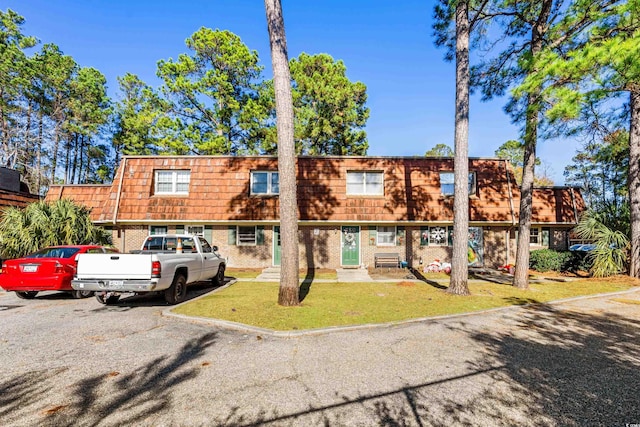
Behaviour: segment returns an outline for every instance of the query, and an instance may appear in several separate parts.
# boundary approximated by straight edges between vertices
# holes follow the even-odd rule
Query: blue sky
[[[338,0],[308,1],[282,0],[290,59],[302,53],[327,53],[345,63],[350,80],[363,82],[367,87],[368,103],[371,113],[366,129],[368,135],[370,155],[399,156],[421,155],[440,142],[453,147],[454,113],[454,64],[443,61],[444,50],[435,48],[431,28],[434,0],[405,0],[392,2],[373,0]],[[159,59],[174,58],[187,51],[184,41],[200,27],[228,30],[238,35],[249,48],[258,52],[266,78],[272,74],[263,0],[194,0],[185,2],[158,0],[3,0],[2,10],[13,9],[25,18],[24,34],[36,36],[42,43],[55,43],[81,66],[97,68],[107,77],[110,97],[117,98],[117,77],[129,72],[136,74],[149,84],[157,88],[156,64]],[[518,129],[503,111],[505,98],[482,103],[477,94],[471,98],[469,145],[469,155],[476,157],[492,157],[498,146],[510,139],[518,139]],[[550,167],[550,175],[558,186],[564,183],[562,173],[580,145],[577,140],[540,141],[537,155]]]

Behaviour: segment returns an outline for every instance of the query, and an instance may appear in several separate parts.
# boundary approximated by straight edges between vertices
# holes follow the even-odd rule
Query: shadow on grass
[[[409,268],[409,269],[414,276],[419,280],[435,288],[443,290],[449,288],[446,286],[442,285],[442,284],[432,280],[427,279],[424,275],[414,268]]]
[[[448,324],[449,329],[482,349],[473,359],[458,362],[466,367],[466,373],[385,391],[345,396],[324,405],[316,405],[297,412],[281,413],[275,410],[264,410],[249,419],[242,407],[236,407],[222,424],[229,426],[246,426],[267,424],[284,425],[344,425],[417,426],[536,425],[626,425],[637,422],[640,411],[640,400],[637,395],[637,386],[640,382],[640,320],[610,313],[598,314],[559,310],[544,303],[519,310],[507,319],[512,327],[497,331],[487,328],[468,326],[464,323]]]

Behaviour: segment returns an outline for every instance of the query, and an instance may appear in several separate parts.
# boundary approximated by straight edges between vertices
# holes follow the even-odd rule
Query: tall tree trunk
[[[78,133],[74,133],[73,140],[73,157],[71,162],[70,171],[70,178],[69,183],[72,184],[76,183],[76,173],[78,170],[79,156],[80,149],[81,143],[81,137]],[[78,176],[81,174],[78,171]]]
[[[448,292],[452,294],[463,295],[469,295],[468,280],[468,249],[469,195],[468,186],[469,164],[468,155],[469,77],[469,30],[468,1],[459,1],[456,8],[456,101],[454,147],[455,145],[454,172],[454,231],[451,277]]]
[[[36,155],[37,159],[36,163],[37,165],[37,193],[35,194],[41,195],[42,177],[43,176],[42,169],[42,160],[43,134],[43,120],[43,104],[41,103],[39,108],[38,117],[38,128],[37,147],[37,151]]]
[[[528,279],[528,274],[530,254],[530,234],[532,215],[533,188],[535,173],[536,149],[538,130],[540,105],[540,91],[536,90],[527,96],[526,103],[526,117],[524,141],[524,158],[519,217],[519,230],[517,242],[516,264],[514,275],[514,286],[521,289],[527,289],[529,284]],[[543,0],[536,25],[532,27],[531,42],[531,55],[533,59],[542,50],[548,20],[554,0]],[[528,70],[529,74],[535,73],[537,69],[533,67]]]
[[[281,274],[278,303],[284,306],[293,306],[299,304],[299,282],[298,277],[299,267],[298,234],[297,190],[296,181],[296,160],[294,138],[294,119],[291,88],[291,80],[288,59],[283,14],[280,0],[265,0],[266,18],[270,39],[270,43],[276,106],[278,149],[279,193],[280,213],[280,226],[282,253],[281,264]]]
[[[630,207],[631,248],[629,274],[631,277],[640,278],[640,89],[630,92],[630,112],[631,116],[629,138],[629,173],[628,180]]]
[[[52,151],[51,167],[50,180],[50,185],[55,184],[55,177],[57,166],[58,153],[59,149],[60,141],[60,124],[59,122],[55,124],[54,137],[54,145]]]

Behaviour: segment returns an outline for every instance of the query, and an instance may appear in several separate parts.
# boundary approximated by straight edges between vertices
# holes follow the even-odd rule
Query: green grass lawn
[[[467,297],[449,295],[441,288],[420,282],[358,283],[312,283],[306,296],[298,307],[282,307],[277,304],[279,283],[249,282],[237,282],[225,289],[176,308],[172,312],[192,316],[216,318],[281,331],[374,323],[384,323],[416,318],[471,312],[493,308],[531,303],[540,303],[577,296],[625,290],[638,283],[627,277],[627,280],[586,279],[567,282],[550,282],[542,284],[531,284],[530,289],[525,291],[506,285],[484,282],[468,284],[472,295]]]

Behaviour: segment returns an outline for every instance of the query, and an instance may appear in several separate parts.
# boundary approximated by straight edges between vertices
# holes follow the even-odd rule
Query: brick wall
[[[452,246],[421,245],[421,228],[407,226],[398,238],[396,246],[377,246],[377,240],[370,231],[378,228],[372,225],[362,225],[360,229],[360,264],[373,268],[375,253],[399,253],[401,261],[407,261],[409,266],[420,270],[435,260],[451,263]],[[341,229],[340,225],[318,226],[299,226],[299,252],[300,268],[339,268],[341,264]],[[249,246],[239,246],[229,241],[229,225],[216,225],[211,228],[211,244],[218,246],[220,253],[227,258],[229,267],[266,268],[273,265],[273,226],[267,225],[263,226],[264,236],[263,243]],[[515,229],[494,226],[483,228],[484,267],[495,267],[509,263],[515,263],[517,241]],[[144,240],[148,236],[149,228],[145,225],[129,225],[112,231],[114,246],[123,252],[140,249]],[[550,236],[551,247],[555,249],[566,249],[566,230],[552,228]],[[167,225],[168,233],[176,233],[176,225]]]

